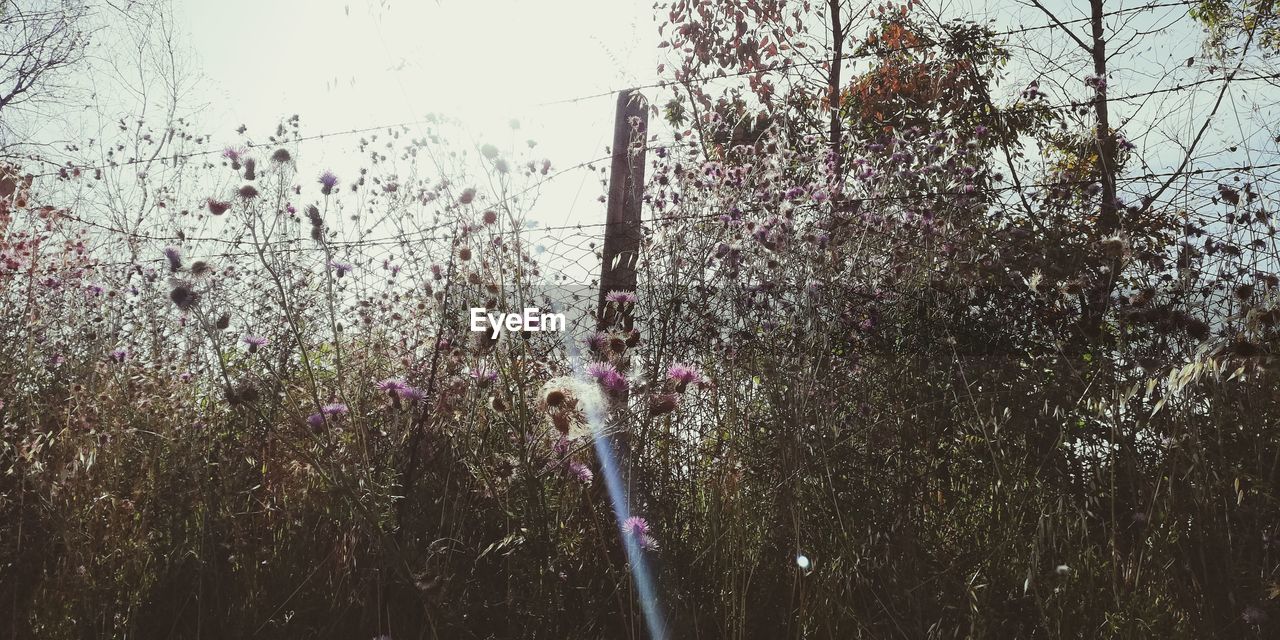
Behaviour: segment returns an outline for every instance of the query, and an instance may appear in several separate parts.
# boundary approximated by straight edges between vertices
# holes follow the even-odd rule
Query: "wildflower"
[[[463,191],[459,198],[460,204],[466,205],[471,203],[474,199],[476,195],[476,190],[470,187],[463,190]]]
[[[260,348],[266,345],[268,341],[266,338],[254,335],[245,335],[242,339],[248,346],[249,353],[255,353]]]
[[[485,225],[489,225],[494,224],[497,220],[497,213],[492,210],[486,210],[482,215],[482,219]]]
[[[124,362],[129,357],[129,352],[124,349],[116,349],[110,353],[110,360],[115,363],[119,364]]]
[[[676,394],[657,394],[650,398],[649,411],[652,416],[664,415],[673,411],[677,408],[679,396]]]
[[[678,363],[674,363],[668,369],[667,374],[669,379],[676,383],[676,390],[683,392],[686,386],[691,383],[696,384],[701,383],[704,379],[701,373],[695,368],[689,365]]]
[[[639,299],[634,293],[626,291],[611,291],[606,296],[606,302],[618,303],[622,304],[629,303],[636,303]]]
[[[238,163],[242,152],[238,149],[232,147],[228,147],[223,150],[222,156],[234,163]]]
[[[190,270],[192,275],[198,277],[202,277],[208,275],[211,269],[207,262],[203,261],[196,261],[191,266]]]
[[[586,344],[591,351],[598,353],[603,353],[609,342],[609,337],[607,333],[601,332],[594,332],[586,338]]]
[[[584,463],[573,461],[568,465],[567,470],[568,474],[584,484],[590,485],[593,481],[594,475],[591,469]]]
[[[244,185],[237,191],[240,197],[247,200],[257,197],[259,193],[255,187],[251,185]]]
[[[611,391],[624,391],[627,385],[626,380],[618,371],[613,364],[606,362],[594,362],[587,365],[586,370],[588,376],[595,378],[598,383]]]
[[[322,193],[327,196],[331,194],[338,182],[337,176],[331,171],[326,171],[319,177],[318,181],[322,186]]]
[[[170,295],[171,301],[182,311],[187,311],[197,303],[199,298],[198,294],[189,287],[185,285],[178,285],[171,290]]]
[[[328,264],[335,272],[337,277],[341,277],[353,270],[353,266],[349,263],[336,261],[332,261]]]
[[[641,549],[656,549],[657,545],[656,540],[651,536],[649,523],[642,517],[636,516],[632,516],[623,521],[622,528],[623,534],[628,537],[633,539]]]
[[[207,202],[207,206],[210,212],[215,216],[224,214],[232,205],[228,202],[209,199]]]
[[[405,388],[406,384],[403,380],[394,378],[389,378],[376,383],[376,387],[380,390],[388,393],[397,392]]]
[[[167,247],[162,251],[165,257],[168,262],[171,272],[176,272],[181,269],[182,265],[181,255],[179,249],[172,247]]]
[[[470,371],[470,375],[480,386],[485,386],[497,380],[499,374],[495,371],[489,371],[481,368]]]
[[[342,415],[348,413],[348,406],[342,403],[330,403],[321,407],[321,413],[325,415]]]
[[[396,392],[401,399],[411,402],[415,402],[420,400],[424,397],[424,393],[418,388],[406,385],[402,385]]]
[[[273,162],[281,164],[290,162],[292,160],[290,152],[287,150],[282,148],[277,150],[272,154],[271,159]]]
[[[324,414],[319,413],[309,415],[306,422],[312,427],[317,429],[323,426],[325,422]]]

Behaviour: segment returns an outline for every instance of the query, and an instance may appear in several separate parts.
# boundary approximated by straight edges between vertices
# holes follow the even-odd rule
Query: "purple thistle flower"
[[[168,263],[171,272],[176,272],[181,269],[182,265],[181,255],[179,249],[172,247],[167,247],[162,251]]]
[[[321,413],[325,415],[340,415],[348,413],[348,406],[342,403],[330,403],[321,407]]]
[[[403,380],[396,378],[390,378],[377,382],[375,386],[380,390],[385,392],[394,391],[398,391],[404,388],[406,385]]]
[[[233,162],[238,162],[242,153],[241,150],[232,147],[228,147],[223,150],[222,156],[227,159]]]
[[[309,415],[306,421],[312,428],[321,428],[325,423],[325,418],[323,414],[319,413]]]
[[[594,475],[591,469],[584,463],[574,461],[569,463],[567,470],[568,474],[584,484],[590,485],[593,481]]]
[[[639,299],[634,293],[626,291],[611,291],[606,296],[606,302],[619,303],[636,303]]]
[[[322,193],[327,196],[331,194],[338,182],[337,176],[331,171],[326,170],[319,178],[318,181],[322,186]]]
[[[586,343],[589,349],[594,352],[600,353],[604,352],[609,342],[609,337],[607,333],[601,332],[594,332],[586,338]]]
[[[424,392],[415,387],[404,385],[396,391],[401,399],[411,402],[415,402],[421,400],[424,396]]]
[[[268,341],[266,338],[254,335],[245,335],[242,339],[243,342],[248,345],[248,349],[250,353],[255,353],[260,348],[266,345]]]
[[[335,272],[337,277],[342,277],[353,270],[353,265],[349,263],[337,261],[330,261],[329,265]]]
[[[690,365],[679,363],[674,363],[668,369],[667,374],[670,379],[677,383],[677,387],[682,391],[689,383],[697,384],[702,382],[704,378],[700,372],[694,367]]]
[[[627,385],[626,380],[618,371],[613,364],[606,362],[594,362],[587,365],[586,370],[588,376],[596,379],[596,381],[610,391],[624,391]]]
[[[129,356],[129,352],[124,349],[116,349],[110,353],[109,359],[116,364],[123,363]]]
[[[650,529],[646,519],[638,516],[631,516],[624,521],[622,527],[625,534],[633,536],[642,536],[649,535]]]
[[[471,371],[469,375],[479,384],[484,386],[496,381],[498,377],[498,373],[495,371],[490,371],[482,368],[478,368]]]
[[[656,540],[651,536],[649,524],[645,518],[637,516],[632,516],[623,521],[622,527],[623,535],[634,539],[640,548],[645,549],[655,549],[657,546]]]

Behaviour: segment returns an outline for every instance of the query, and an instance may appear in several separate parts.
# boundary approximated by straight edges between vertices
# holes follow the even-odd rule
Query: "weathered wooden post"
[[[647,100],[637,90],[620,91],[617,104],[603,249],[597,317],[603,321],[606,310],[605,297],[610,291],[635,291],[637,282],[636,270],[641,240],[641,210],[645,170],[648,112]]]

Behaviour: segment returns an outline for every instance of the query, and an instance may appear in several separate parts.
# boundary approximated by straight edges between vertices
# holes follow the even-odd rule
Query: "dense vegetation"
[[[657,8],[672,59],[651,126],[675,133],[662,142],[634,122],[634,140],[649,139],[644,235],[637,292],[615,292],[588,332],[487,337],[469,331],[467,309],[594,305],[594,291],[549,286],[556,263],[535,249],[525,195],[556,175],[543,158],[487,146],[460,152],[448,122],[386,130],[359,142],[368,166],[355,176],[301,174],[306,138],[292,117],[265,142],[201,154],[213,143],[178,121],[136,130],[136,148],[112,150],[105,166],[68,166],[39,179],[15,156],[0,173],[0,631],[7,637],[314,637],[1193,638],[1275,637],[1280,609],[1280,397],[1276,390],[1280,279],[1273,214],[1277,136],[1248,136],[1250,166],[1214,165],[1202,138],[1238,78],[1269,73],[1276,20],[1271,2],[1198,2],[1171,10],[1204,27],[1210,98],[1173,161],[1145,156],[1129,101],[1116,100],[1106,29],[1098,28],[1071,86],[1037,80],[1006,90],[1021,54],[992,26],[944,18],[915,3],[876,6],[681,1]],[[633,570],[638,556],[653,568],[661,630],[649,630]],[[629,519],[619,523],[606,481],[615,464],[630,492]],[[1098,3],[1062,30],[1101,24],[1117,9]],[[76,204],[105,191],[118,216],[81,211]]]

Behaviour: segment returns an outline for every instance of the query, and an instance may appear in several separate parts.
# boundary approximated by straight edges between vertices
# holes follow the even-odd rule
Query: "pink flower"
[[[567,468],[567,473],[572,477],[585,484],[589,485],[593,482],[594,475],[591,469],[586,464],[575,461],[569,464]]]
[[[634,293],[626,291],[611,291],[606,296],[606,302],[619,303],[634,303],[638,301],[637,297]]]
[[[669,368],[667,372],[668,377],[676,383],[678,390],[683,391],[688,384],[699,384],[704,381],[704,377],[697,369],[690,365],[679,363],[674,363]]]
[[[626,389],[627,385],[626,379],[621,375],[613,364],[605,362],[594,362],[587,365],[586,372],[589,376],[596,379],[596,381],[610,391],[621,391]]]
[[[260,348],[266,345],[268,341],[266,338],[254,335],[245,335],[242,339],[248,346],[249,353],[255,353]]]
[[[319,177],[318,181],[322,186],[322,193],[325,195],[330,195],[338,182],[337,176],[331,171],[326,171]]]
[[[622,528],[623,534],[628,537],[634,539],[638,546],[642,549],[657,549],[657,543],[650,533],[650,526],[645,518],[637,516],[632,516],[623,521]]]
[[[321,407],[321,413],[325,415],[340,415],[348,413],[348,406],[342,403],[330,403]]]

